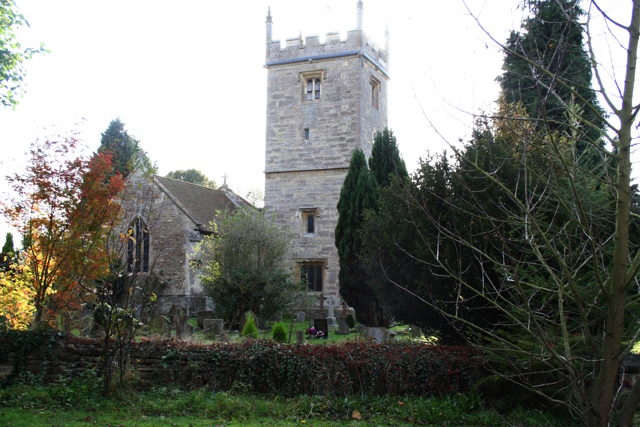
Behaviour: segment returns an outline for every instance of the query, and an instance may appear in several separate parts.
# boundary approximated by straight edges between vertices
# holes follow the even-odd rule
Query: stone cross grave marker
[[[320,303],[320,311],[323,312],[324,310],[324,302],[326,299],[323,293],[321,293],[318,298],[318,299]]]

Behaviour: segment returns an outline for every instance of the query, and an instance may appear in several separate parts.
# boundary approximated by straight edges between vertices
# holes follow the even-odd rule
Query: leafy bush
[[[247,319],[242,331],[241,335],[244,337],[251,337],[256,339],[259,338],[259,333],[256,325],[253,316],[247,316]]]
[[[277,342],[282,343],[286,342],[287,338],[286,328],[282,322],[277,322],[273,327],[271,334],[273,340]]]

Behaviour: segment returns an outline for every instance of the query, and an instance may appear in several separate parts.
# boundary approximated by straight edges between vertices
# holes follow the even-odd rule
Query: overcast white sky
[[[356,0],[279,0],[221,1],[191,0],[174,1],[154,0],[16,0],[31,26],[18,33],[24,47],[44,45],[51,52],[27,63],[26,95],[15,110],[0,108],[0,194],[6,191],[5,175],[22,170],[26,161],[23,155],[32,141],[57,131],[79,130],[91,150],[98,148],[100,136],[113,118],[120,117],[130,134],[137,137],[163,176],[171,170],[197,168],[221,185],[226,173],[228,185],[242,195],[253,189],[263,189],[266,102],[265,27],[266,7],[271,6],[274,39],[320,34],[339,30],[343,35],[356,25]],[[389,126],[397,136],[400,149],[410,170],[415,170],[419,157],[447,147],[432,125],[450,142],[468,136],[473,120],[470,112],[490,111],[499,91],[493,79],[500,74],[502,55],[477,26],[460,0],[364,0],[364,31],[383,47],[386,23],[391,35],[390,49]],[[468,5],[497,40],[505,40],[510,30],[520,27],[519,0],[468,0]],[[629,0],[603,0],[612,9],[630,15]],[[0,222],[1,242],[8,228]]]

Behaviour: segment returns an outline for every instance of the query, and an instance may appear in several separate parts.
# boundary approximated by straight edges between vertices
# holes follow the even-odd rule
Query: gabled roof
[[[215,219],[217,211],[225,212],[233,212],[237,207],[252,206],[249,202],[231,191],[226,185],[218,189],[214,189],[191,183],[165,177],[155,176],[154,181],[158,186],[196,225],[199,231],[205,234],[209,234],[214,233],[210,223]]]

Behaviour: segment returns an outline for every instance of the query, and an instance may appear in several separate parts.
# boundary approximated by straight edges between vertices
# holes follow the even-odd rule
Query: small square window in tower
[[[379,97],[380,89],[381,85],[379,80],[372,76],[371,79],[371,106],[378,110],[379,107]]]
[[[302,283],[306,285],[309,291],[319,292],[323,292],[323,283],[324,265],[321,263],[303,263],[300,267],[300,279]]]

